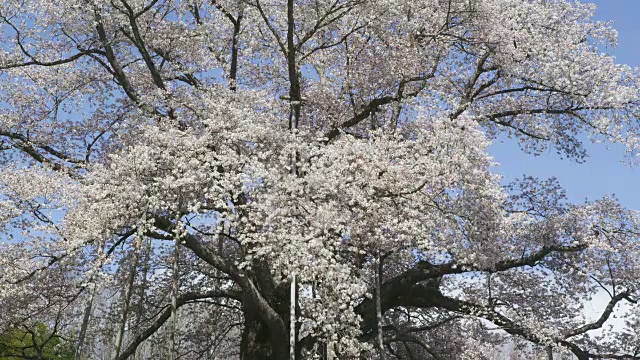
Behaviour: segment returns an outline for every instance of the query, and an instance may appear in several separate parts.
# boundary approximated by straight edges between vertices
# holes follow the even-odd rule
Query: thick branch
[[[197,256],[217,269],[230,276],[233,281],[239,285],[242,290],[242,297],[245,311],[251,311],[269,328],[270,340],[277,354],[287,354],[287,346],[281,340],[286,337],[288,333],[284,322],[275,310],[268,303],[245,272],[239,269],[233,264],[227,261],[217,254],[191,234],[186,234],[180,238],[183,240],[182,245],[188,248]],[[171,233],[174,226],[169,220],[158,217],[155,220],[155,226],[164,231]]]
[[[148,51],[140,34],[137,23],[137,17],[140,14],[135,14],[131,6],[125,1],[121,0],[121,2],[127,10],[130,25],[133,36],[133,40],[134,44],[140,53],[151,75],[155,85],[162,90],[166,90],[164,83],[161,76],[156,67]]]
[[[614,310],[617,303],[624,299],[629,299],[630,293],[628,292],[622,292],[612,297],[605,308],[601,315],[597,320],[593,322],[563,333],[564,339],[579,335],[589,331],[601,328],[608,319]]]
[[[459,274],[469,272],[479,271],[491,273],[505,271],[515,268],[526,266],[534,266],[540,261],[550,254],[555,253],[577,252],[585,249],[587,245],[563,246],[556,245],[552,246],[546,246],[535,252],[517,259],[504,260],[496,262],[492,266],[484,267],[468,264],[460,264],[455,262],[451,262],[435,265],[429,263],[425,261],[419,263],[411,269],[384,282],[381,288],[381,304],[383,313],[390,308],[400,305],[399,301],[402,296],[419,282],[452,274]],[[372,299],[366,299],[354,309],[363,319],[361,326],[363,334],[369,334],[375,326],[375,311],[374,307],[375,303]]]

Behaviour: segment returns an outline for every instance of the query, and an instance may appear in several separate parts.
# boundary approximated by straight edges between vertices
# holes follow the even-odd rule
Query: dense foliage
[[[56,329],[49,329],[45,323],[34,324],[33,328],[15,328],[3,333],[0,337],[0,359],[5,360],[9,360],[18,358],[31,359],[64,360],[70,360],[74,359],[74,351],[72,345],[56,334]]]
[[[625,144],[632,161],[640,147],[638,70],[617,63],[608,53],[617,38],[610,24],[593,20],[594,5],[565,0],[5,0],[0,2],[0,227],[0,331],[4,339],[16,337],[15,331],[37,333],[44,323],[59,346],[73,346],[76,359],[183,358],[287,359],[291,349],[297,359],[316,358],[480,359],[503,358],[506,347],[591,358],[637,359],[640,353],[639,270],[639,213],[622,208],[613,197],[582,204],[570,204],[557,181],[527,177],[504,187],[486,148],[498,136],[515,138],[523,151],[536,154],[551,148],[572,161],[585,161],[585,139]],[[585,302],[596,295],[608,297],[595,318],[585,318]],[[600,335],[614,313],[625,317],[626,323]],[[294,273],[298,300],[292,310],[289,290]],[[298,324],[291,329],[289,318],[293,309]],[[295,349],[289,347],[290,334],[295,336]]]

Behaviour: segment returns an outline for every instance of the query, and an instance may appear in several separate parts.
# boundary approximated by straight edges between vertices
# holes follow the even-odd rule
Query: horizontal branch
[[[588,248],[584,243],[572,246],[546,246],[535,252],[519,258],[499,261],[489,266],[482,267],[470,264],[462,264],[455,261],[434,265],[426,261],[421,261],[412,268],[384,282],[381,286],[381,304],[383,313],[389,309],[400,305],[399,300],[418,283],[426,280],[439,278],[445,275],[459,274],[478,271],[492,273],[505,271],[525,266],[534,266],[548,255],[555,253],[577,252]],[[369,334],[375,327],[375,314],[374,307],[375,303],[373,299],[366,299],[357,306],[354,310],[362,317],[361,330],[363,334]]]
[[[31,66],[40,66],[49,67],[54,66],[61,65],[73,62],[77,60],[86,55],[92,54],[96,54],[105,55],[104,51],[96,50],[84,50],[80,52],[70,56],[66,58],[49,61],[40,61],[30,56],[31,60],[24,62],[19,62],[0,65],[0,70]]]

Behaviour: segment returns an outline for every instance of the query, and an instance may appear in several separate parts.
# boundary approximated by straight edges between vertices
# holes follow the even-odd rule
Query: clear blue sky
[[[610,146],[586,144],[589,156],[586,162],[582,164],[560,159],[552,149],[539,156],[527,155],[518,150],[514,142],[508,140],[504,143],[496,142],[490,148],[490,153],[500,165],[495,171],[505,176],[505,181],[525,174],[545,178],[556,176],[566,190],[570,200],[575,203],[583,202],[587,198],[591,200],[614,194],[627,208],[640,209],[640,165],[630,167],[624,164],[624,149],[620,146]],[[592,2],[599,5],[595,15],[598,20],[612,20],[614,28],[618,29],[619,37],[618,47],[612,51],[618,62],[636,67],[640,67],[640,0],[593,0],[584,2]]]

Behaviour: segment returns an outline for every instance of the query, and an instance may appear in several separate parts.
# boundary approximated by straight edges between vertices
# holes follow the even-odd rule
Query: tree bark
[[[131,298],[133,293],[135,280],[139,258],[139,254],[142,244],[142,237],[140,234],[137,238],[129,275],[127,281],[123,302],[122,317],[116,338],[114,359],[117,359],[120,353],[126,327]]]
[[[553,348],[551,346],[547,346],[546,348],[547,360],[553,360]]]
[[[96,290],[95,285],[91,288],[91,293],[84,310],[83,316],[83,320],[81,326],[80,332],[78,338],[78,342],[75,351],[74,359],[79,360],[81,359],[86,333],[90,319],[91,315],[91,311]]]
[[[278,358],[270,344],[269,330],[257,317],[254,311],[250,310],[244,311],[244,328],[242,334],[240,347],[241,353],[240,360],[281,360],[286,359],[286,356],[282,356]],[[286,342],[287,338],[283,338],[281,342]]]
[[[144,256],[142,272],[141,278],[142,282],[138,289],[139,297],[139,303],[137,307],[135,315],[136,315],[134,322],[136,329],[138,328],[143,320],[145,306],[146,290],[148,285],[147,278],[149,270],[151,258],[151,253],[152,249],[151,238],[148,238],[144,249]],[[137,349],[134,355],[134,360],[142,360],[143,356]]]
[[[232,91],[236,91],[237,87],[238,58],[239,42],[239,35],[241,28],[241,23],[243,15],[243,11],[241,9],[233,23],[234,27],[232,39],[231,59],[230,70],[230,79],[231,83],[230,88]]]

